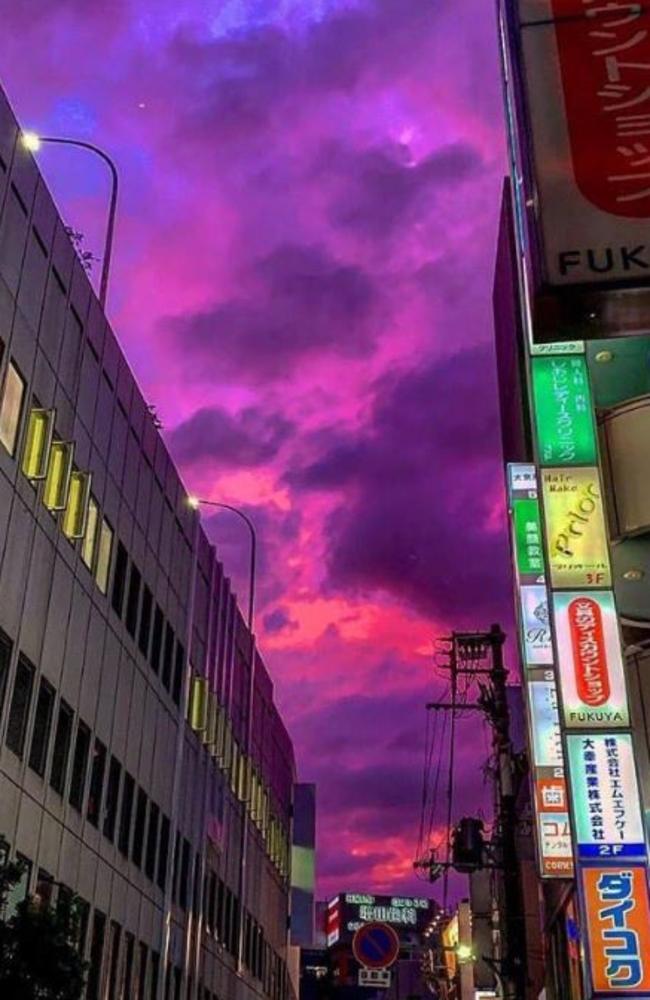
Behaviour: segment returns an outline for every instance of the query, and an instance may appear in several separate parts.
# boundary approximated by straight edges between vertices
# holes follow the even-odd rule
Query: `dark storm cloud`
[[[263,622],[265,631],[270,634],[276,634],[286,631],[294,631],[300,626],[296,621],[292,619],[290,614],[286,608],[278,607],[264,616]]]
[[[252,381],[284,376],[303,358],[324,350],[346,357],[361,357],[374,346],[380,319],[380,297],[370,278],[362,269],[337,260],[318,247],[284,245],[257,262],[249,278],[243,280],[246,296],[219,304],[210,310],[169,319],[163,323],[185,356],[189,355],[198,366],[197,372],[235,372],[243,379]]]
[[[287,478],[297,490],[341,490],[346,502],[331,515],[327,527],[329,579],[333,588],[347,590],[383,589],[404,598],[423,611],[459,624],[497,613],[508,602],[505,531],[491,525],[495,504],[501,501],[501,471],[495,457],[498,453],[496,398],[492,354],[481,347],[382,381],[377,386],[374,410],[368,430],[355,438],[341,440],[313,462]]]
[[[176,459],[186,465],[209,462],[226,467],[256,467],[274,458],[282,445],[294,432],[292,423],[280,415],[263,412],[255,408],[247,408],[235,416],[217,407],[207,407],[196,410],[189,419],[176,427],[170,434],[170,445]]]

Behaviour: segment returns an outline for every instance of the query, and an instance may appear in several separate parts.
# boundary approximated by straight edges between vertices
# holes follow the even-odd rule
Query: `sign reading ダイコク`
[[[533,145],[533,151],[547,279],[551,285],[619,281],[642,283],[650,280],[650,240],[647,223],[650,218],[650,6],[647,0],[518,0]]]
[[[645,867],[629,865],[625,867],[586,867],[581,870],[581,875],[587,922],[587,941],[593,987],[596,994],[620,997],[624,995],[650,996],[650,906],[648,896],[647,873]]]

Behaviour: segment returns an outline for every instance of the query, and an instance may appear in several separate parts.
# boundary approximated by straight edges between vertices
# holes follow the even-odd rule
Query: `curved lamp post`
[[[101,149],[95,145],[86,141],[62,137],[40,136],[32,132],[24,132],[21,137],[22,145],[32,153],[38,152],[43,143],[66,145],[78,147],[93,152],[107,164],[111,174],[111,192],[107,225],[100,283],[99,300],[103,310],[105,309],[113,245],[118,191],[118,175],[116,167],[112,159]]]

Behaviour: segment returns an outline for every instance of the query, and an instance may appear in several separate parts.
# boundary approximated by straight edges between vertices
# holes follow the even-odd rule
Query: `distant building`
[[[82,953],[89,963],[87,1000],[111,997],[223,1000],[259,997],[282,1000],[292,993],[287,973],[294,764],[292,744],[275,705],[272,683],[243,620],[222,565],[186,501],[186,491],[34,161],[20,141],[19,128],[4,96],[0,93],[0,834],[10,855],[25,863],[18,895],[33,892],[54,905],[74,892],[80,899]]]

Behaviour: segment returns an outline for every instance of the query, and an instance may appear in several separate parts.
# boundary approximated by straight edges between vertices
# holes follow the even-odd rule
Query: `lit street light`
[[[113,161],[103,150],[91,143],[81,140],[60,137],[40,136],[36,132],[28,131],[21,134],[22,146],[32,153],[37,153],[43,143],[66,145],[73,146],[91,151],[100,157],[108,166],[111,173],[111,192],[100,283],[99,300],[103,310],[105,309],[113,244],[118,192],[118,177],[117,170]]]

